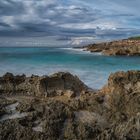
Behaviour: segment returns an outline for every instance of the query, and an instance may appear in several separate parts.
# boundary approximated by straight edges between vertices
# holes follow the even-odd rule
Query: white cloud
[[[107,22],[103,22],[103,20],[99,20],[101,21],[90,22],[84,23],[74,23],[68,24],[70,23],[59,25],[61,27],[73,29],[99,29],[103,30],[110,29],[114,30],[119,27],[120,27],[119,24],[118,24],[115,22],[107,21],[109,22],[105,21]]]

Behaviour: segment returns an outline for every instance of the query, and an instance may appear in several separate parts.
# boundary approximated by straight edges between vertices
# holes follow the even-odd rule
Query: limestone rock
[[[103,140],[110,140],[115,139],[119,140],[136,139],[140,139],[140,71],[130,71],[126,72],[117,72],[110,75],[107,85],[100,90],[92,92],[84,91],[85,87],[82,82],[80,82],[78,78],[68,73],[58,73],[51,76],[47,76],[39,77],[38,76],[26,77],[24,75],[24,80],[21,78],[20,82],[15,82],[16,77],[11,74],[6,75],[6,77],[1,77],[0,81],[4,80],[4,86],[1,81],[1,89],[4,93],[3,95],[1,91],[0,102],[0,140],[7,140],[9,139],[14,140],[24,139],[33,140],[31,139],[40,140],[44,140],[48,139],[53,140],[58,139],[63,140],[81,140],[79,139],[88,140]],[[24,92],[23,96],[15,96],[14,92],[11,93],[12,96],[6,96],[9,95],[6,91],[11,92],[13,89],[13,83],[17,87],[15,91],[18,89],[23,89],[25,85],[27,86],[26,91],[33,91],[32,96],[28,96],[27,97],[28,93]],[[5,120],[1,119],[7,115],[13,115],[13,113],[18,111],[20,113],[25,113],[26,115],[19,118],[15,118],[19,116],[14,116],[14,118],[6,118]],[[12,112],[7,112],[9,108],[7,105],[15,103],[15,98],[18,105]],[[43,98],[39,96],[43,93],[49,94],[50,98]],[[81,95],[76,98],[71,98],[77,96],[78,89]],[[53,97],[59,94],[63,96],[57,97]],[[16,95],[22,95],[17,92]],[[9,90],[6,90],[7,86]],[[18,87],[20,84],[20,88]],[[5,94],[5,98],[3,97]]]
[[[105,55],[126,55],[131,56],[138,55],[139,57],[140,53],[140,40],[136,40],[126,39],[125,40],[115,41],[102,43],[87,45],[89,46],[84,46],[84,49],[85,47],[87,51],[94,52],[100,52]]]
[[[41,77],[33,75],[30,77],[26,77],[25,75],[19,76],[14,76],[13,74],[9,73],[6,74],[2,77],[0,77],[0,94],[12,95],[16,95],[16,94],[20,95],[43,96],[51,97],[55,96],[59,96],[63,94],[66,90],[70,90],[75,94],[79,94],[81,91],[89,89],[88,88],[77,76],[73,76],[73,75],[69,73],[60,72],[49,76],[41,76]]]
[[[69,98],[75,97],[76,95],[73,91],[69,90],[66,90],[64,93],[64,95],[68,97]]]
[[[107,86],[106,86],[101,90],[104,90],[104,92],[111,93],[120,93],[124,94],[125,93],[129,93],[140,92],[140,71],[131,71],[125,72],[121,71],[123,72],[117,72],[113,74],[110,75],[109,78]]]

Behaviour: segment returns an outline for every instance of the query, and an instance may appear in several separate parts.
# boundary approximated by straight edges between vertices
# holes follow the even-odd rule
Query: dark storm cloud
[[[11,27],[7,24],[5,23],[1,23],[0,21],[0,26],[3,27]]]
[[[0,15],[5,16],[3,15],[8,16],[12,15],[13,17],[13,15],[22,14],[24,10],[24,6],[23,6],[22,2],[7,0],[1,0],[0,3]]]
[[[140,2],[139,0],[132,0],[134,1],[126,0],[113,0],[115,1],[109,0],[87,0],[89,1],[81,0],[76,0],[78,1],[72,0],[32,0],[0,0],[0,36],[21,36],[36,35],[41,36],[39,35],[56,36],[65,37],[65,36],[69,37],[78,36],[78,37],[83,36],[96,36],[100,37],[107,36],[128,36],[132,34],[136,34],[139,32],[140,22],[139,8]],[[126,30],[127,27],[130,30]]]

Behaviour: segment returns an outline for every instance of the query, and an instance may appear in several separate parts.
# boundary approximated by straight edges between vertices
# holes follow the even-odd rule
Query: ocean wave
[[[102,53],[98,52],[94,52],[92,53],[88,51],[84,51],[86,50],[83,48],[74,48],[70,47],[72,48],[60,48],[58,49],[66,50],[67,52],[67,50],[74,53],[80,53],[84,54],[97,55],[102,55]]]

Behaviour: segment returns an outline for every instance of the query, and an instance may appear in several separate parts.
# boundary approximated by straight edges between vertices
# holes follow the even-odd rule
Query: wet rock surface
[[[54,85],[54,89],[60,93],[64,88],[67,93],[58,95],[52,94],[46,98],[47,97],[41,96],[36,96],[37,94],[28,94],[17,92],[15,95],[14,92],[6,93],[6,87],[3,95],[1,92],[0,99],[0,140],[26,140],[24,139],[32,140],[98,140],[102,139],[107,140],[118,139],[116,140],[139,139],[140,137],[140,71],[129,71],[127,72],[118,72],[110,75],[107,85],[98,91],[89,91],[83,92],[85,85],[82,83],[78,84],[74,84],[75,81],[79,80],[73,76],[71,81],[68,82],[66,79],[71,79],[70,77],[65,79],[68,83],[63,86],[63,81],[62,83],[55,81],[49,79],[49,90],[53,90],[53,83]],[[56,74],[51,77],[57,79],[62,79],[60,78],[64,73],[61,73],[62,75]],[[26,81],[26,77],[24,75],[24,81],[23,79],[18,82],[18,84],[24,83]],[[42,77],[33,77],[36,79],[42,79]],[[9,84],[9,78],[6,77],[7,83]],[[80,87],[79,85],[84,85],[84,88]],[[39,90],[39,95],[40,95],[41,91]],[[8,92],[9,90],[9,85],[8,86]],[[5,81],[5,86],[7,86]],[[73,97],[73,92],[75,94]]]
[[[100,52],[105,55],[121,55],[136,56],[140,56],[140,40],[129,39],[125,39],[125,40],[116,41],[103,43],[93,44],[86,46],[82,47],[84,48],[84,50],[92,52]]]

